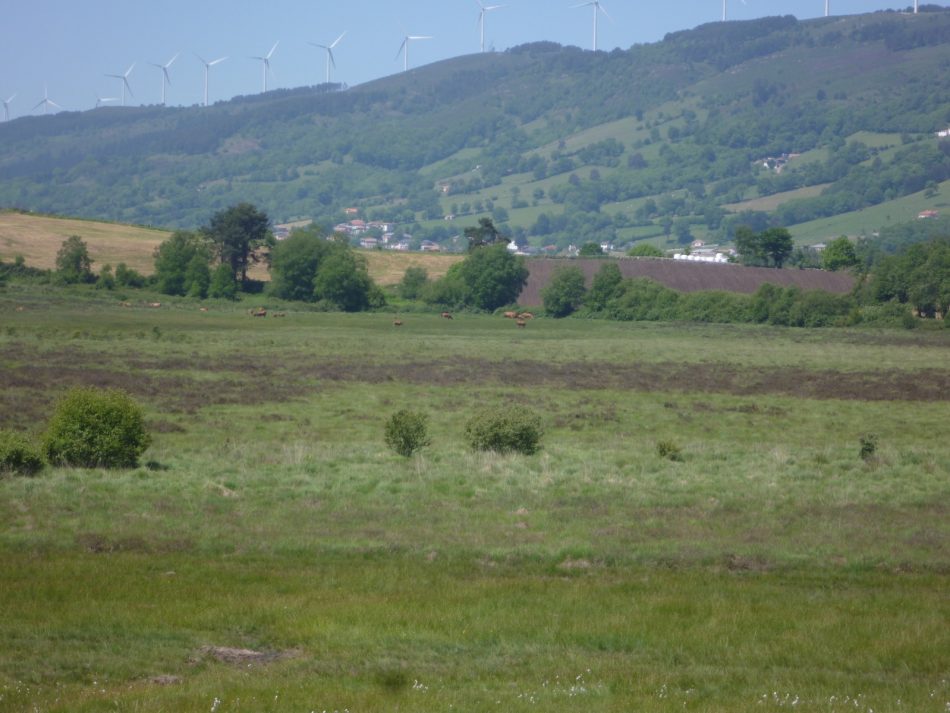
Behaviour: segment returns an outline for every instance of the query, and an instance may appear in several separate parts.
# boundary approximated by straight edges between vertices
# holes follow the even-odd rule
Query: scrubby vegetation
[[[414,453],[431,444],[428,434],[428,417],[424,414],[406,409],[402,409],[394,413],[386,423],[384,435],[386,444],[396,453],[405,457],[411,457]]]
[[[466,434],[470,447],[477,451],[493,451],[499,453],[518,453],[529,455],[536,453],[541,447],[541,442],[544,430],[540,416],[528,408],[520,406],[507,406],[507,407],[483,409],[469,420],[466,425]]]
[[[137,465],[139,458],[152,440],[146,428],[143,410],[130,396],[120,390],[104,390],[88,387],[77,387],[72,389],[58,402],[45,432],[43,445],[46,457],[51,463],[90,468],[129,468]]]
[[[28,476],[34,475],[44,468],[44,461],[39,451],[27,437],[14,432],[0,430],[0,476],[10,474]]]

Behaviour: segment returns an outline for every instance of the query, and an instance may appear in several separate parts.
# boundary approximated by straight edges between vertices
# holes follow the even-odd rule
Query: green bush
[[[658,456],[675,462],[679,462],[683,460],[682,451],[678,445],[671,441],[659,441],[656,445],[656,451]]]
[[[538,415],[529,409],[519,406],[512,406],[507,408],[487,409],[475,415],[466,426],[466,434],[469,444],[473,450],[494,451],[501,453],[516,452],[528,455],[535,453],[540,449],[543,432],[542,420]]]
[[[123,391],[78,387],[69,391],[57,405],[44,439],[44,450],[50,463],[83,467],[102,467],[111,468],[134,467],[151,441],[145,427],[143,409]]]
[[[5,474],[23,475],[30,476],[40,471],[44,465],[42,457],[36,448],[24,437],[15,433],[0,431],[0,475]]]
[[[404,409],[393,414],[385,425],[385,443],[401,456],[410,457],[416,451],[430,444],[427,434],[427,415]]]
[[[860,447],[859,456],[866,462],[873,458],[877,449],[877,445],[878,439],[876,434],[868,433],[859,437]]]

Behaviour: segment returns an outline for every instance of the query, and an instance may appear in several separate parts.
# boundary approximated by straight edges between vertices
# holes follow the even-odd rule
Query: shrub
[[[679,462],[683,460],[682,451],[678,445],[671,441],[659,441],[656,445],[656,451],[658,456],[675,462]]]
[[[15,433],[0,431],[0,475],[5,474],[24,475],[28,476],[33,475],[41,470],[44,464],[41,454],[27,439],[20,435]]]
[[[520,406],[513,406],[507,408],[487,409],[475,415],[466,426],[466,435],[469,443],[473,450],[494,451],[501,453],[516,452],[528,455],[535,453],[540,449],[543,430],[541,418],[531,410]]]
[[[427,415],[404,409],[393,414],[385,425],[385,443],[401,456],[410,457],[416,451],[430,444],[427,434]]]
[[[98,467],[115,468],[136,466],[139,457],[149,445],[150,439],[145,427],[143,409],[123,391],[81,387],[71,389],[58,404],[50,421],[44,441],[44,449],[48,460],[52,463],[84,467]]]
[[[866,462],[872,459],[876,451],[878,438],[877,438],[876,434],[868,433],[859,437],[860,449],[859,453],[862,460]]]

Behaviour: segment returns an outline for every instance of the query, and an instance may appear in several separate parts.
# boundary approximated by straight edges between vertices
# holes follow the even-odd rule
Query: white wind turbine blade
[[[347,33],[347,31],[344,31],[329,47],[328,49],[333,50],[331,49],[335,48]]]
[[[267,54],[264,59],[269,60],[272,56],[276,49],[279,44],[279,39],[273,46]]]
[[[225,56],[207,63],[209,67],[220,63],[224,61],[229,57]]]

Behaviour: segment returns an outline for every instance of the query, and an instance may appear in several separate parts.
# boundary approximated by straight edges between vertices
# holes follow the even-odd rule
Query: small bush
[[[80,387],[70,390],[57,406],[44,438],[44,450],[50,463],[84,467],[100,467],[111,468],[134,467],[151,441],[146,430],[143,411],[135,401],[122,391]]]
[[[0,431],[0,475],[9,474],[31,476],[42,470],[44,464],[41,454],[27,439],[20,435],[15,433]]]
[[[656,445],[656,451],[658,456],[675,462],[679,462],[683,460],[682,452],[680,447],[672,441],[659,441]]]
[[[385,443],[401,456],[409,457],[418,450],[429,445],[430,441],[427,436],[427,415],[404,409],[393,414],[385,425]]]
[[[543,432],[542,420],[536,413],[524,407],[515,406],[506,408],[485,410],[475,415],[466,425],[466,435],[472,450],[493,451],[501,453],[516,452],[528,455],[535,453],[540,449]]]
[[[859,439],[860,445],[860,458],[866,462],[873,458],[877,448],[877,443],[878,439],[876,435],[872,433],[862,435]]]

